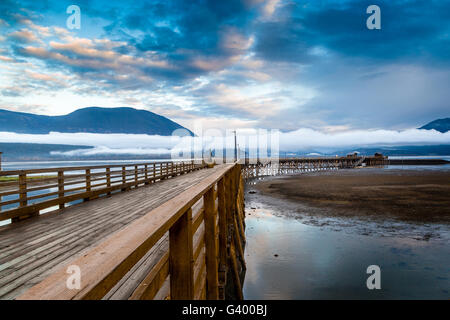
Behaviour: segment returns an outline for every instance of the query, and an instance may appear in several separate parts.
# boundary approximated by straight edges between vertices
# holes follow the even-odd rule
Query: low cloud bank
[[[441,133],[435,130],[427,130],[411,129],[402,131],[386,130],[355,130],[336,133],[325,133],[309,129],[300,129],[298,130],[281,134],[280,139],[280,150],[297,150],[314,148],[321,149],[330,149],[360,146],[391,145],[389,146],[411,145],[448,144],[450,144],[450,131],[445,133]]]
[[[110,154],[132,154],[139,155],[164,154],[182,152],[189,150],[199,151],[203,148],[208,149],[221,149],[224,145],[228,148],[234,148],[234,136],[228,136],[224,139],[216,136],[190,137],[124,134],[61,133],[53,132],[42,135],[9,133],[11,132],[0,132],[0,142],[19,143],[38,143],[92,146],[94,148],[59,152],[55,150],[52,154],[70,156]],[[364,147],[380,145],[386,146],[411,145],[427,145],[450,144],[450,132],[443,133],[433,130],[425,130],[413,129],[401,131],[387,130],[357,130],[334,133],[326,133],[309,129],[300,129],[295,131],[287,132],[260,130],[237,130],[238,143],[241,148],[258,145],[262,147],[278,147],[273,144],[279,142],[278,149],[282,151],[321,150],[335,150],[359,146]]]

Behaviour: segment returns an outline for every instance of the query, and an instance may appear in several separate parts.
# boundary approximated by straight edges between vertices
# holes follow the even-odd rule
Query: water
[[[247,269],[244,285],[244,298],[249,299],[448,299],[450,295],[450,249],[447,241],[438,240],[428,241],[420,241],[408,238],[369,236],[345,233],[303,224],[294,219],[274,216],[270,210],[257,210],[246,219],[247,229],[246,257]],[[381,269],[381,290],[368,290],[366,286],[367,277],[366,270],[369,265],[378,265]]]
[[[445,156],[441,156],[438,155],[434,156],[389,156],[389,159],[440,159],[450,161],[450,155]]]
[[[445,164],[441,165],[389,165],[384,168],[386,169],[392,169],[415,170],[450,170],[450,164]],[[389,159],[399,160],[404,159],[404,160],[411,159],[440,159],[450,161],[450,156],[389,156]]]

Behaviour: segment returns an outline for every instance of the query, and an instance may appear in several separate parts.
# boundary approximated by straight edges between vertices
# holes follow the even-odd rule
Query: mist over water
[[[234,148],[234,135],[226,134],[220,129],[200,132],[198,137],[182,136],[166,136],[139,134],[107,134],[85,133],[67,133],[51,132],[47,134],[21,134],[9,132],[0,132],[0,142],[9,143],[32,143],[59,144],[81,146],[90,146],[94,148],[72,150],[63,152],[55,151],[54,155],[65,156],[82,156],[120,154],[150,155],[167,154],[177,150],[182,151],[191,150],[197,146],[204,145],[205,149],[220,149],[225,146]],[[344,148],[354,148],[356,140],[358,146],[394,145],[425,145],[450,144],[450,132],[442,133],[435,130],[429,130],[409,129],[401,131],[391,130],[349,130],[341,132],[325,132],[304,128],[293,131],[284,132],[280,130],[248,129],[237,129],[237,143],[241,146],[249,146],[250,141],[259,141],[259,148],[266,146],[264,140],[277,141],[279,151],[298,150],[334,151]]]

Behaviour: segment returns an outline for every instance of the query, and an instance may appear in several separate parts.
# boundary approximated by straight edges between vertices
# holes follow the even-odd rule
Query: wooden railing
[[[244,185],[240,164],[228,164],[216,169],[202,181],[132,223],[80,257],[58,270],[23,294],[17,299],[102,299],[163,237],[168,238],[169,244],[168,249],[154,265],[145,278],[136,288],[128,299],[152,299],[156,297],[174,299],[224,299],[227,277],[235,290],[235,298],[242,299],[241,275],[245,268],[243,246],[245,241],[244,200]],[[65,272],[70,265],[79,267],[81,278],[81,287],[77,289],[69,289],[66,284],[69,274]]]
[[[52,208],[61,209],[71,203],[88,200],[113,193],[128,190],[133,187],[148,184],[205,167],[203,163],[197,164],[192,161],[187,162],[163,162],[82,167],[51,168],[13,171],[0,171],[0,216],[0,220],[12,219],[13,223],[32,216],[39,215],[40,210]]]

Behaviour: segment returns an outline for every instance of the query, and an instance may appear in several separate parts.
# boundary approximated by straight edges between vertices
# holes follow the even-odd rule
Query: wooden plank
[[[165,280],[169,274],[169,253],[167,252],[160,260],[144,280],[131,295],[130,300],[148,300],[153,299],[163,285]]]
[[[202,269],[202,271],[198,278],[197,288],[198,286],[198,288],[195,294],[194,299],[197,300],[206,300],[206,289],[207,291],[206,282],[206,270],[204,269]]]
[[[194,296],[194,281],[193,258],[193,245],[192,222],[192,210],[190,209],[180,217],[170,229],[169,234],[170,270],[171,280],[170,284],[171,298],[174,300],[192,300]]]
[[[226,208],[226,202],[225,204],[226,199],[225,188],[225,177],[218,181],[218,198],[219,202],[218,205],[219,227],[219,269],[222,275],[226,273],[227,259],[227,233]]]
[[[206,277],[207,287],[206,296],[208,300],[218,300],[218,269],[216,251],[216,238],[215,240],[216,231],[215,199],[214,189],[213,187],[203,196],[204,204],[204,212],[205,234],[206,262]]]
[[[230,256],[232,273],[233,277],[233,281],[235,289],[236,298],[239,300],[243,300],[243,296],[242,289],[239,272],[236,257],[236,253],[234,248],[234,244],[232,242],[230,249]]]
[[[245,233],[244,227],[242,221],[243,220],[242,215],[242,210],[240,202],[240,196],[238,196],[237,203],[236,208],[237,206],[236,216],[237,224],[236,226],[239,231],[240,238],[242,243],[245,245],[246,242]]]
[[[169,275],[164,282],[162,286],[156,295],[155,294],[154,300],[169,300],[170,298],[170,275]]]
[[[205,231],[204,224],[201,225],[201,226],[194,236],[193,246],[194,250],[193,259],[196,260],[201,251],[204,246],[204,239]]]
[[[143,282],[148,276],[151,271],[169,251],[169,238],[168,233],[166,233],[131,269],[127,273],[101,300],[126,300],[130,298],[139,286],[143,284]]]
[[[233,230],[234,228],[234,241],[235,247],[237,247],[238,252],[240,261],[244,269],[246,267],[245,262],[245,258],[243,249],[240,237],[236,220],[236,215],[234,218]]]
[[[203,221],[204,217],[204,209],[202,208],[200,208],[197,215],[194,217],[193,222],[193,232],[196,232],[200,225]]]

